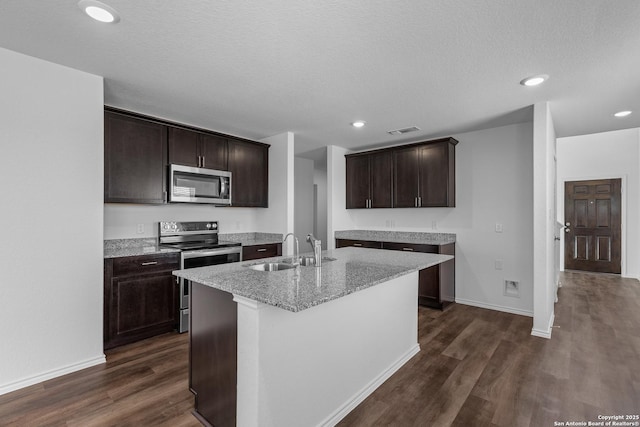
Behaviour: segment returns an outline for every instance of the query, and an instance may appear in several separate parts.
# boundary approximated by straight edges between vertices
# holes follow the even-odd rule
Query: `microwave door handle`
[[[224,195],[225,191],[225,179],[224,177],[220,177],[220,197],[222,197]]]

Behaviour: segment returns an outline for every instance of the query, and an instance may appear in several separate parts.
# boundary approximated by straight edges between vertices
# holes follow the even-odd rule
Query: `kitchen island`
[[[278,271],[256,271],[248,266],[256,261],[182,270],[173,273],[192,282],[190,342],[190,386],[196,397],[194,414],[205,424],[249,426],[334,425],[420,350],[417,340],[417,299],[418,271],[451,259],[450,255],[444,255],[350,248],[343,248],[325,252],[322,267],[304,266]],[[260,262],[281,261],[287,257],[260,260]]]

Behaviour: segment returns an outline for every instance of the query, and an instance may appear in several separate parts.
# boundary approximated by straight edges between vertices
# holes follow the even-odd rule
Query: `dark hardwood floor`
[[[611,275],[568,272],[562,274],[563,286],[560,290],[552,339],[548,340],[531,336],[532,318],[455,304],[444,312],[421,308],[419,314],[419,339],[422,350],[341,422],[339,426],[526,426],[539,427],[554,426],[555,421],[598,421],[598,415],[640,415],[640,282]],[[0,396],[0,426],[200,426],[191,413],[193,398],[187,387],[188,336],[172,333],[107,351],[107,363]]]

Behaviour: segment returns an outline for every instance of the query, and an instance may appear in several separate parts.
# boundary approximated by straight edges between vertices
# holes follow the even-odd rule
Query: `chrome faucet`
[[[321,267],[322,254],[321,240],[317,239],[311,233],[306,236],[307,243],[308,241],[312,247],[314,255],[314,263],[316,267]]]
[[[283,238],[283,243],[287,241],[286,240],[289,236],[293,236],[295,241],[295,247],[294,254],[291,261],[292,265],[297,266],[300,264],[299,253],[299,245],[298,238],[293,234],[295,233],[289,233]]]

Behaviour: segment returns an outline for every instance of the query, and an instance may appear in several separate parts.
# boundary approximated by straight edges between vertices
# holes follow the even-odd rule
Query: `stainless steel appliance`
[[[203,203],[219,205],[231,205],[231,194],[232,176],[231,172],[200,168],[171,164],[169,172],[169,202],[199,203]]]
[[[159,244],[164,247],[169,247],[181,250],[181,269],[186,269],[241,261],[241,243],[218,241],[218,221],[209,221],[207,222],[159,222]],[[190,282],[181,278],[179,278],[179,332],[186,332],[189,327],[189,304]]]

